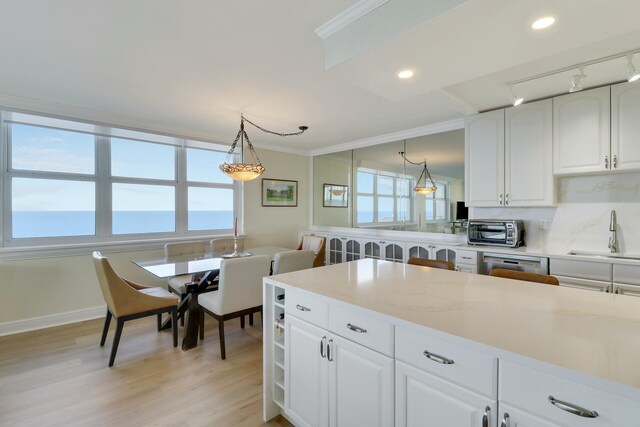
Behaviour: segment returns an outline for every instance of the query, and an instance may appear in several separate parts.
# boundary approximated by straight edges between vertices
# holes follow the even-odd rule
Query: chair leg
[[[180,319],[181,325],[182,326],[184,326],[185,318],[184,314]],[[181,301],[185,299],[188,294],[182,294],[181,293],[180,298]]]
[[[201,342],[204,338],[204,329],[205,315],[204,311],[201,307],[198,314],[199,316],[199,335]]]
[[[161,331],[162,325],[162,315],[160,312],[157,316],[157,330],[160,331]]]
[[[123,328],[124,322],[123,320],[117,318],[116,330],[114,340],[112,346],[111,354],[109,362],[109,367],[113,366],[117,350],[122,332]]]
[[[240,317],[241,328],[245,329],[245,316],[243,315],[241,316]]]
[[[106,316],[101,339],[100,344],[101,347],[104,346],[106,339],[112,315],[108,308],[107,309]]]
[[[249,325],[252,326],[253,326],[254,322],[253,316],[253,312],[249,314]]]
[[[220,318],[221,319],[218,319],[219,332],[220,344],[221,355],[221,359],[226,359],[225,345],[224,328],[224,319]]]
[[[177,348],[178,342],[178,326],[177,319],[178,321],[177,314],[177,307],[173,307],[171,311],[172,321],[173,342],[173,346]]]

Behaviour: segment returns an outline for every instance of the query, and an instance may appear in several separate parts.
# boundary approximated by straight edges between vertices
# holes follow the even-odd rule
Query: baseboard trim
[[[105,315],[106,306],[101,306],[45,316],[3,323],[0,324],[0,336],[10,335],[30,331],[42,329],[99,318]]]

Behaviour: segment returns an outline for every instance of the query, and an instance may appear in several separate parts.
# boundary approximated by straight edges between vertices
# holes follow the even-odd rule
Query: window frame
[[[441,180],[435,179],[433,183],[439,188],[444,188],[445,197],[441,198],[436,197],[437,192],[432,193],[424,196],[425,219],[425,223],[429,224],[433,224],[448,223],[452,222],[451,216],[450,189],[450,183]],[[436,205],[438,201],[442,202],[445,207],[445,219],[433,219],[427,220],[426,217],[427,207],[427,203],[429,202],[433,203],[434,215],[437,211],[437,207]]]
[[[367,193],[358,191],[357,184],[358,180],[356,179],[356,190],[355,198],[356,202],[355,217],[355,224],[360,227],[373,227],[381,225],[386,226],[400,225],[413,222],[415,218],[415,197],[410,193],[407,195],[398,195],[398,180],[404,180],[408,181],[409,188],[413,188],[415,181],[413,177],[393,172],[377,170],[359,167],[356,172],[356,177],[358,173],[365,173],[373,175],[373,193]],[[357,200],[358,196],[373,197],[373,222],[358,222],[357,211]],[[380,222],[378,214],[378,202],[380,198],[393,198],[393,221],[388,221]],[[378,176],[381,176],[393,179],[393,194],[378,194]],[[399,199],[407,199],[409,202],[409,209],[407,218],[403,219],[399,219]]]
[[[205,142],[141,131],[136,131],[77,121],[73,119],[52,117],[36,114],[0,110],[0,147],[2,155],[0,159],[0,210],[2,217],[0,228],[0,259],[23,259],[20,253],[28,255],[28,251],[39,252],[53,250],[72,253],[86,253],[83,247],[119,246],[158,247],[157,243],[199,237],[212,237],[230,235],[233,231],[233,225],[225,229],[188,231],[188,187],[201,187],[231,189],[233,193],[233,217],[241,217],[243,186],[238,180],[227,183],[218,183],[187,181],[187,148],[193,148],[227,153],[228,147],[221,144]],[[14,178],[28,178],[91,182],[95,183],[95,235],[16,238],[12,238],[12,182]],[[94,136],[95,174],[12,169],[11,123],[89,134]],[[125,234],[112,234],[112,185],[116,183],[147,185],[160,185],[174,187],[175,231]],[[173,146],[174,154],[175,180],[111,176],[111,137]]]

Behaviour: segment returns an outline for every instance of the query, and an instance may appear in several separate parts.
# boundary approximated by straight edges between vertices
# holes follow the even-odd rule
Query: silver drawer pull
[[[599,414],[595,411],[588,410],[577,405],[571,404],[571,403],[556,399],[550,395],[548,398],[549,402],[558,408],[565,411],[581,417],[588,418],[597,418]]]
[[[349,329],[355,332],[360,333],[366,333],[367,331],[366,329],[359,327],[350,323],[348,323],[347,326]]]
[[[508,427],[509,421],[509,415],[506,411],[503,416],[503,418],[501,422],[500,427]]]
[[[491,408],[488,406],[486,406],[485,409],[482,419],[482,427],[489,427],[489,415]]]
[[[297,303],[296,308],[299,310],[305,312],[311,311],[311,309],[304,306],[302,306],[298,304]]]
[[[454,364],[454,360],[445,357],[425,350],[422,354],[429,359],[438,363],[445,364],[447,365]]]

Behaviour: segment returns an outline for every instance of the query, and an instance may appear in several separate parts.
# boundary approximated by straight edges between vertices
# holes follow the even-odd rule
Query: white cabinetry
[[[329,236],[327,239],[327,257],[326,264],[329,265],[361,259],[363,257],[364,243],[362,240],[351,237],[339,236]]]
[[[392,358],[296,317],[301,313],[310,322],[327,323],[323,303],[317,305],[313,298],[300,294],[309,299],[291,307],[287,303],[287,328],[285,346],[285,414],[298,426],[347,426],[362,425],[383,427],[393,425],[393,394],[394,368]],[[389,341],[393,335],[388,331],[391,326],[385,323],[380,330],[377,323],[355,316],[356,320],[344,323],[351,326],[350,331],[374,342],[375,345]],[[344,317],[338,310],[330,322],[342,325]],[[385,335],[385,329],[388,337],[380,340],[380,335]],[[321,313],[315,317],[310,314],[315,312]]]
[[[617,294],[629,295],[630,296],[640,297],[640,266],[619,264],[613,264],[613,292]]]
[[[605,292],[612,292],[612,264],[580,260],[573,260],[550,258],[550,274],[557,277],[561,286],[565,286],[589,290]]]
[[[478,251],[462,250],[456,250],[456,271],[468,273],[472,273],[477,274],[478,270]]]
[[[438,245],[427,243],[420,244],[418,243],[407,243],[407,260],[410,258],[418,258],[439,260],[453,262],[455,265],[456,255],[455,251],[445,246]]]
[[[397,262],[404,262],[404,242],[380,240],[369,240],[364,242],[364,248],[363,257],[367,258],[387,260]]]
[[[555,202],[555,188],[553,179],[552,100],[543,100],[516,107],[484,113],[467,118],[465,139],[466,199],[468,206],[552,206]]]
[[[589,386],[512,363],[501,360],[499,371],[499,394],[500,420],[506,420],[505,427],[526,426],[619,427],[637,427],[640,416],[640,406],[629,398],[611,394]],[[519,412],[509,408],[520,408]]]
[[[616,170],[636,170],[640,169],[640,119],[640,85],[637,83],[622,83],[620,84],[611,86],[611,152],[612,160],[611,167]]]
[[[553,98],[553,131],[554,153],[554,171],[555,175],[600,172],[606,171],[611,168],[610,145],[610,87],[603,87]]]

